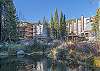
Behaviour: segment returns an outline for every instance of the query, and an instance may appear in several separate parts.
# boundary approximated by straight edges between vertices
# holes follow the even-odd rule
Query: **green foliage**
[[[47,29],[48,28],[48,24],[45,17],[43,19],[43,23],[44,27],[43,25],[44,28],[42,29]]]
[[[66,19],[65,15],[63,15],[62,11],[60,15],[60,20],[59,22],[58,12],[56,8],[54,15],[54,18],[51,14],[50,26],[51,32],[51,36],[52,36],[56,39],[60,39],[58,38],[63,39],[61,38],[65,39],[65,37],[68,31],[67,31],[66,27],[67,23],[66,25]]]
[[[53,16],[51,14],[50,25],[51,31],[54,27],[54,23]]]
[[[60,34],[62,38],[63,35],[63,14],[61,10],[60,21]]]
[[[25,46],[24,48],[26,49],[25,52],[34,52],[43,51],[44,50],[45,51],[46,46],[38,42],[36,41],[38,40],[34,40],[35,43],[31,45]]]
[[[59,29],[59,21],[58,12],[56,8],[54,16],[54,36],[57,40],[58,37]]]
[[[52,15],[51,14],[50,25],[50,30],[51,32],[50,33],[53,38],[54,36],[54,20]]]
[[[17,34],[17,25],[16,12],[13,2],[13,0],[4,0],[3,3],[3,7],[5,8],[2,9],[2,14],[4,17],[4,19],[2,19],[2,23],[3,22],[1,26],[2,26],[1,31],[2,29],[1,33],[2,35],[1,36],[1,40],[4,41],[9,41],[7,42],[16,41],[18,39]],[[5,12],[4,14],[3,12],[4,10]]]
[[[4,3],[3,2],[3,0],[0,0],[0,4]]]
[[[92,30],[95,32],[96,36],[97,41],[99,39],[100,41],[100,27],[99,29],[100,25],[100,7],[98,10],[97,8],[96,17],[95,15],[95,20],[92,25]]]
[[[66,23],[65,18],[66,20],[65,15],[64,16],[61,10],[60,21],[60,37],[63,39],[65,39],[66,33]]]
[[[47,37],[50,37],[50,28],[48,23],[46,19],[45,18],[44,16],[43,23],[43,30],[45,35],[46,33]]]

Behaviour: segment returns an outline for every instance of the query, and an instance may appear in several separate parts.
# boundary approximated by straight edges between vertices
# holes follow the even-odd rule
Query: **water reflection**
[[[21,57],[11,56],[7,58],[3,59],[0,60],[0,66],[1,64],[0,71],[82,71],[81,70],[82,66],[81,68],[80,66],[80,70],[78,70],[79,68],[73,68],[73,69],[68,67],[66,63],[64,62],[66,61],[61,61],[61,62],[57,60],[53,60],[44,56],[40,55],[32,55],[34,56],[29,56]]]

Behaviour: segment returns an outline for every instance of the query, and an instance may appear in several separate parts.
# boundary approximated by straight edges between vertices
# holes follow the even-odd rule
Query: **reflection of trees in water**
[[[34,62],[34,68],[37,69],[37,62]]]
[[[0,63],[1,67],[0,66],[0,71],[17,71],[16,67],[17,69],[17,63],[15,59],[9,58],[10,59],[5,58],[7,59],[0,59]]]
[[[53,62],[51,66],[51,71],[56,71],[56,66],[57,66],[55,62]]]
[[[26,69],[25,66],[27,67],[29,65],[34,64],[36,69],[37,65],[37,62],[41,62],[42,57],[37,55],[33,56],[27,56],[20,58],[14,57],[14,56],[3,59],[0,60],[0,66],[1,64],[0,71],[15,71],[23,69],[25,70]]]
[[[60,62],[59,62],[55,60],[51,60],[51,64],[52,63],[50,67],[50,71],[66,71],[67,69],[66,63],[64,61]]]
[[[78,68],[78,65],[76,64],[78,64],[76,59],[73,58],[76,58],[74,56],[76,55],[72,54],[73,55],[69,58],[73,59],[72,61],[64,60],[66,59],[61,59],[62,62],[57,61],[59,60],[55,61],[53,60],[48,58],[47,60],[47,58],[43,58],[39,55],[40,56],[36,55],[32,56],[27,56],[24,58],[21,59],[23,60],[19,59],[19,60],[16,58],[10,57],[12,58],[4,60],[2,64],[3,64],[0,69],[0,71],[7,71],[7,69],[9,70],[10,71],[18,71],[16,69],[17,67],[15,66],[19,66],[17,65],[22,66],[23,64],[24,67],[28,65],[31,65],[32,63],[34,70],[46,71],[50,70],[48,71],[52,70],[50,71],[67,71],[68,69],[68,67],[72,69],[77,68]],[[9,63],[3,63],[6,61],[11,62]],[[2,68],[7,68],[6,69],[4,69]],[[66,64],[69,63],[69,65]],[[8,68],[5,67],[10,67]],[[1,60],[0,62],[1,64]],[[87,62],[89,62],[88,60]]]

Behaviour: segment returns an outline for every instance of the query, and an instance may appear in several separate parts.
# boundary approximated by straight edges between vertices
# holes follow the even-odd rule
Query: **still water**
[[[67,71],[68,70],[66,66],[66,64],[57,62],[55,64],[52,60],[52,59],[46,57],[41,55],[34,55],[32,56],[27,56],[21,57],[11,56],[7,58],[0,59],[0,71]]]
[[[31,56],[26,56],[22,57],[12,56],[7,57],[9,58],[4,58],[0,59],[0,71],[81,71],[77,69],[79,68],[77,68],[72,70],[73,69],[68,68],[64,62],[56,62],[51,59],[46,57],[47,56],[39,55],[35,55]],[[87,71],[92,71],[90,70],[89,70]]]

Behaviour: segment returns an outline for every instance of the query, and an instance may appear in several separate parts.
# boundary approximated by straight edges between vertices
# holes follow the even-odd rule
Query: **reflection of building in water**
[[[37,62],[36,66],[33,65],[34,69],[38,71],[44,71],[43,66],[43,62]]]
[[[37,62],[37,65],[35,70],[40,71],[47,71],[47,64],[46,60],[42,60],[44,61]],[[33,64],[33,66],[34,66],[34,65]]]
[[[47,66],[45,65],[47,65],[45,61],[39,61],[41,62],[37,62],[33,64],[20,64],[18,67],[18,71],[47,71]]]
[[[51,69],[51,71],[56,71],[56,65],[54,64],[52,64]]]
[[[42,61],[35,62],[32,64],[27,64],[25,67],[26,71],[47,71],[47,67],[46,64],[47,66],[46,62],[47,64],[46,60],[44,60]]]

